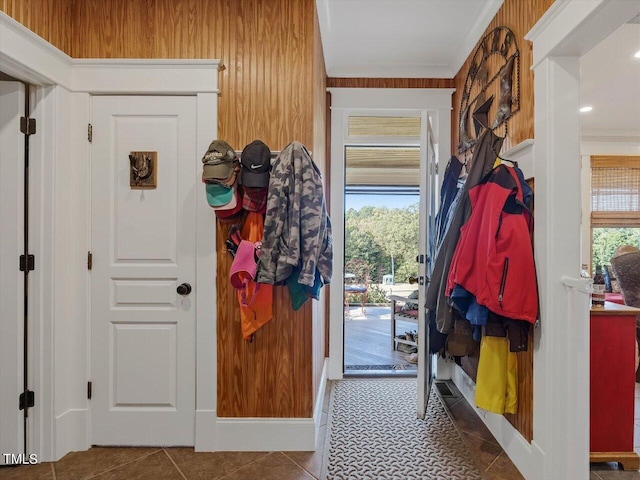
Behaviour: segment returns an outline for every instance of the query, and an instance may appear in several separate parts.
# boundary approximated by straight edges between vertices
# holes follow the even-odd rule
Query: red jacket
[[[446,295],[450,296],[456,283],[474,295],[478,303],[493,312],[512,319],[525,320],[534,323],[538,315],[538,298],[536,276],[531,238],[532,221],[530,211],[524,206],[522,188],[514,168],[499,164],[484,181],[469,191],[472,211],[470,218],[461,229],[461,234],[452,261],[447,282]]]

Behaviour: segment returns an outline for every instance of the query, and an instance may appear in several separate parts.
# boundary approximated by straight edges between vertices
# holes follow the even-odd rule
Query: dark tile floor
[[[108,480],[231,480],[263,479],[268,480],[311,480],[320,478],[324,453],[325,438],[329,399],[328,393],[324,402],[319,441],[315,452],[231,452],[197,453],[191,448],[141,448],[95,447],[85,452],[70,453],[57,462],[11,468],[0,468],[0,480],[76,480],[85,479]],[[523,478],[511,461],[471,407],[455,388],[449,385],[455,396],[443,399],[457,427],[475,459],[478,466],[488,480],[517,480]],[[640,479],[640,472],[620,470],[618,465],[613,463],[591,464],[590,480],[623,480]],[[640,386],[636,387],[636,450],[640,454]]]
[[[329,399],[328,393],[324,402],[320,433],[316,452],[231,452],[197,453],[191,448],[141,448],[95,447],[85,452],[70,453],[57,462],[0,469],[0,480],[78,480],[82,479],[111,480],[243,480],[251,479],[278,480],[313,480],[321,477]],[[515,480],[523,478],[468,403],[461,397],[444,399],[453,419],[475,458],[478,466],[489,480]]]

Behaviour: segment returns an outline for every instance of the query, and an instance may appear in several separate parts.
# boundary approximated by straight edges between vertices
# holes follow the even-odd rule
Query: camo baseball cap
[[[268,186],[269,182],[269,177],[271,153],[266,144],[259,140],[255,140],[246,146],[243,150],[241,156],[241,163],[242,167],[241,171],[240,180],[242,185],[250,187],[257,187],[264,188]]]

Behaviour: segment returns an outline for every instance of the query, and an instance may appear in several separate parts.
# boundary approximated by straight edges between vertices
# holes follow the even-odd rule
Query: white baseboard
[[[90,442],[88,436],[88,419],[89,411],[86,409],[70,409],[55,418],[55,460],[57,461],[69,452],[87,450],[90,446]]]
[[[475,405],[475,382],[456,364],[453,370],[452,380],[468,402],[472,407],[523,476],[527,479],[539,478],[541,465],[543,461],[544,453],[538,447],[535,442],[529,443],[507,420],[503,415],[496,414],[479,409]]]
[[[217,423],[215,429],[214,451],[315,451],[316,425],[313,418],[236,418],[217,418]]]
[[[328,360],[325,360],[314,408],[314,416],[310,418],[215,418],[215,412],[203,412],[204,421],[208,426],[213,418],[216,426],[209,428],[210,434],[199,443],[199,438],[196,439],[196,450],[201,451],[315,451],[322,415],[322,408],[327,380]]]
[[[196,452],[208,452],[215,451],[216,437],[217,433],[216,428],[216,410],[196,410],[195,419],[195,441],[194,448]]]
[[[314,409],[314,421],[316,432],[315,436],[317,441],[320,429],[323,411],[322,410],[326,389],[328,372],[329,370],[329,359],[325,358],[322,372],[320,380],[318,387],[318,391],[316,397],[316,401]]]

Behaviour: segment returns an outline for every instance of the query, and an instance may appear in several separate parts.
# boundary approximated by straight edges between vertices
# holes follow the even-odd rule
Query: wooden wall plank
[[[454,79],[416,78],[351,78],[329,77],[327,80],[327,87],[344,88],[454,88]]]
[[[71,16],[72,0],[1,0],[0,9],[5,13],[64,52],[69,54],[71,41]]]

